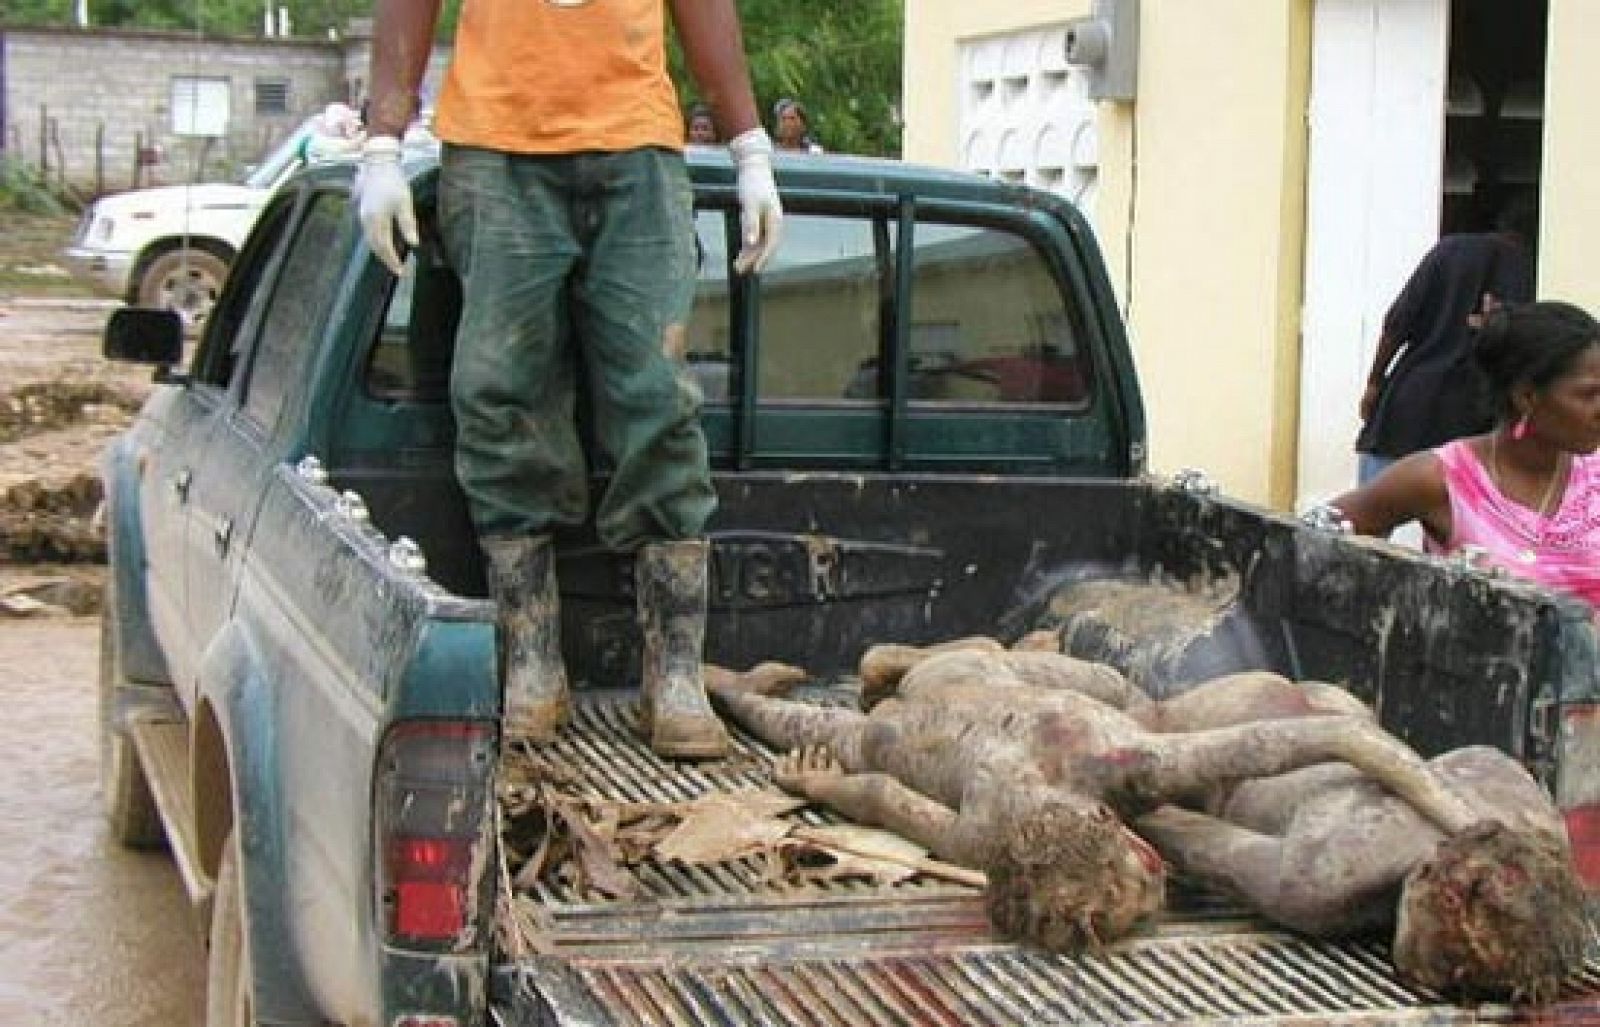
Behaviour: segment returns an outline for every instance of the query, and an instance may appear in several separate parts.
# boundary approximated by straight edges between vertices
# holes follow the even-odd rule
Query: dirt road
[[[18,619],[0,614],[0,693],[6,701],[0,739],[8,770],[0,776],[0,1009],[2,1024],[71,1024],[186,1025],[200,1022],[204,976],[203,949],[176,871],[165,853],[128,853],[106,837],[100,810],[96,724],[97,621],[92,617],[36,616]],[[20,581],[68,576],[92,580],[99,572],[93,566],[47,567],[24,562],[42,539],[80,539],[89,524],[93,498],[78,495],[106,439],[127,419],[128,398],[143,394],[148,371],[110,366],[97,355],[106,306],[74,299],[39,301],[0,297],[0,595]]]
[[[98,624],[94,618],[49,618],[0,622],[0,687],[7,713],[0,721],[0,751],[8,754],[8,771],[0,777],[0,951],[0,1024],[188,1025],[201,1022],[205,954],[175,869],[165,852],[137,853],[124,850],[105,837],[98,784],[95,683]]]

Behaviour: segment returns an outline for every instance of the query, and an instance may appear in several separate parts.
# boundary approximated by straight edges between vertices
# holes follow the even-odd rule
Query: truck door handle
[[[231,518],[222,518],[215,526],[213,532],[214,541],[219,555],[225,555],[229,549],[233,525]]]
[[[192,471],[185,469],[170,478],[170,486],[179,503],[186,502],[192,482]]]

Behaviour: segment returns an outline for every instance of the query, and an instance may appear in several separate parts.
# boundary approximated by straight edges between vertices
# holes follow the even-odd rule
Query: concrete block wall
[[[40,167],[42,122],[51,180],[62,178],[86,191],[115,191],[133,186],[138,143],[158,146],[162,161],[144,172],[143,184],[170,184],[196,179],[234,178],[243,165],[254,162],[303,121],[333,100],[348,100],[344,50],[340,43],[311,40],[196,36],[192,34],[113,30],[0,28],[0,101],[4,114],[4,137],[0,142],[7,155]],[[225,78],[230,90],[227,134],[211,141],[175,135],[170,107],[173,79],[178,78]],[[287,114],[257,114],[257,80],[287,83]]]

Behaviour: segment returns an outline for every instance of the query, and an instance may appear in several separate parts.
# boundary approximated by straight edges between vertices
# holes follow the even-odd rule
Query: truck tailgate
[[[496,1014],[504,1024],[952,1024],[1226,1022],[1476,1022],[1517,1020],[1520,1011],[1504,1005],[1457,1006],[1395,979],[1384,939],[1328,944],[1277,929],[1218,899],[1175,888],[1162,922],[1101,951],[1070,958],[1017,947],[992,936],[976,889],[918,878],[890,887],[855,881],[800,886],[771,880],[757,858],[702,867],[652,862],[634,868],[643,897],[627,902],[590,902],[557,886],[540,885],[547,930],[544,954],[497,967],[494,984]],[[708,792],[767,786],[768,749],[739,732],[736,755],[725,761],[703,765],[661,763],[635,738],[633,692],[580,692],[572,725],[548,751],[599,798],[636,801],[682,801]],[[1594,956],[1562,996],[1578,1023],[1584,997],[1600,993],[1600,957]],[[829,817],[808,810],[798,815],[823,824]]]

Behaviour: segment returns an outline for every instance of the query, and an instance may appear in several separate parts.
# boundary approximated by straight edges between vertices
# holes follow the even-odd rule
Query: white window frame
[[[225,77],[173,76],[170,81],[170,106],[172,131],[177,136],[218,138],[226,135],[231,111],[230,81]]]

